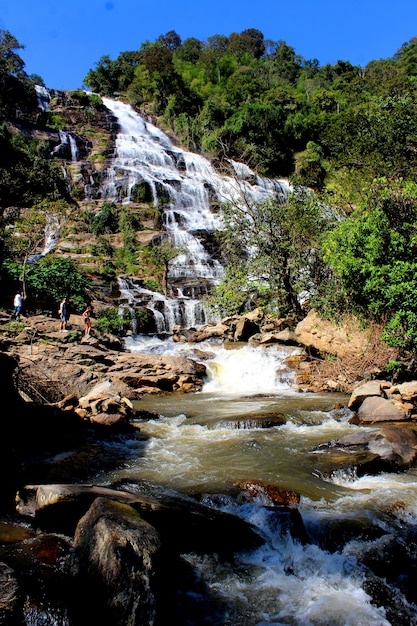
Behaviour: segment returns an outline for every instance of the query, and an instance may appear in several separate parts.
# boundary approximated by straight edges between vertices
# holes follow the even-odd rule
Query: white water
[[[68,146],[67,151],[70,153],[72,162],[76,162],[78,159],[78,149],[75,138],[72,134],[65,131],[60,130],[59,133],[60,143],[54,149],[51,154],[52,156],[57,153],[61,151],[63,146]]]
[[[400,613],[388,618],[384,606],[388,596],[382,592],[376,603],[366,591],[365,580],[373,575],[360,562],[366,554],[384,554],[384,543],[394,537],[402,544],[417,522],[417,469],[399,474],[383,474],[358,478],[354,472],[336,472],[330,478],[323,478],[317,464],[321,456],[310,452],[319,444],[356,431],[359,427],[348,423],[349,411],[338,413],[333,407],[338,401],[346,406],[347,398],[343,396],[298,393],[294,387],[296,381],[284,361],[293,349],[271,346],[272,349],[244,347],[228,350],[220,343],[205,342],[194,347],[206,353],[207,380],[201,393],[178,396],[143,397],[138,403],[138,408],[155,411],[160,418],[141,423],[141,432],[146,439],[140,442],[129,440],[130,458],[122,469],[108,478],[146,479],[186,493],[203,493],[202,501],[239,516],[256,527],[266,542],[257,550],[238,555],[233,565],[221,563],[215,556],[183,555],[206,584],[211,601],[225,610],[224,624],[230,626],[392,626],[411,626],[417,623],[417,607],[410,605],[400,591],[395,591]],[[302,495],[298,508],[309,538],[305,544],[291,537],[286,527],[282,526],[266,498],[260,496],[253,501],[239,502],[227,496],[227,485],[244,480],[258,481],[296,491]],[[146,337],[130,337],[125,346],[132,351],[191,356],[192,346]],[[270,428],[232,428],[233,420],[277,413],[286,414],[287,424]],[[330,552],[320,545],[329,534],[339,538],[340,524],[359,529]],[[217,499],[210,494],[224,494]]]
[[[152,311],[156,309],[162,313],[162,319],[157,315],[161,330],[171,331],[173,323],[183,326],[201,325],[209,321],[209,315],[202,303],[210,288],[218,283],[223,275],[223,268],[220,262],[210,255],[203,240],[221,226],[219,218],[212,210],[213,204],[232,203],[241,206],[244,198],[250,202],[258,202],[275,194],[284,198],[289,188],[287,180],[268,180],[255,175],[246,165],[230,161],[232,176],[219,175],[209,161],[200,155],[183,150],[173,144],[167,135],[124,103],[103,97],[103,102],[118,120],[119,130],[116,140],[116,153],[107,172],[107,177],[101,187],[101,197],[114,202],[129,204],[134,201],[134,192],[138,184],[145,183],[152,192],[153,206],[161,209],[164,230],[175,247],[182,247],[185,251],[175,258],[169,267],[169,282],[173,292],[168,299],[155,294],[156,306],[149,303],[149,292],[142,292],[137,285],[123,285],[124,292],[131,287],[135,300],[130,306],[143,306],[143,300]],[[171,297],[179,293],[179,298]]]

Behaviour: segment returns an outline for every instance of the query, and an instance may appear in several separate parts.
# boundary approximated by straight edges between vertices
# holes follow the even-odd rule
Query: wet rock
[[[152,588],[154,561],[160,545],[160,539],[157,532],[129,505],[98,497],[77,526],[74,538],[75,553],[74,568],[81,580],[79,592],[85,600],[88,614],[94,617],[94,622],[124,626],[130,624],[153,625],[155,618],[155,600]]]
[[[359,430],[352,434],[320,445],[317,450],[321,452],[327,451],[326,458],[321,457],[320,463],[322,467],[327,464],[327,469],[323,472],[329,474],[337,468],[351,468],[355,467],[358,475],[362,475],[367,472],[374,474],[383,471],[396,471],[408,469],[417,462],[417,431],[406,427],[402,428],[390,426],[385,426],[381,428]]]
[[[300,494],[292,490],[285,489],[259,481],[238,481],[233,485],[247,492],[253,498],[267,499],[268,504],[274,503],[275,504],[298,505],[300,501]]]
[[[0,562],[0,624],[13,624],[17,614],[17,609],[19,597],[19,586],[13,569],[3,562]]]
[[[138,499],[151,498],[152,505],[140,506],[141,516],[154,526],[160,534],[165,546],[171,546],[169,549],[179,553],[184,552],[209,553],[214,552],[225,557],[231,557],[236,551],[258,547],[263,543],[255,528],[243,520],[231,514],[220,511],[204,505],[190,497],[167,488],[142,481],[120,481],[111,486],[137,495]],[[132,506],[137,507],[133,502]]]
[[[275,523],[281,534],[290,534],[294,540],[306,543],[308,539],[305,527],[301,516],[297,506],[300,501],[300,496],[297,492],[259,481],[239,481],[233,484],[242,491],[243,497],[249,500],[256,500],[266,507],[273,508],[273,513],[275,517]]]
[[[282,413],[278,413],[276,414],[267,414],[263,415],[259,414],[252,416],[236,416],[226,419],[224,419],[216,423],[216,427],[240,429],[269,428],[284,425],[288,418]]]

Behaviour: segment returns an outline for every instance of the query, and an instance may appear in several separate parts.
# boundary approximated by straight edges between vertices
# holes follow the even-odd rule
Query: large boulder
[[[130,401],[126,398],[121,396],[116,388],[110,380],[106,380],[97,384],[84,396],[79,399],[79,405],[75,410],[82,418],[87,419],[94,423],[106,426],[118,426],[127,424],[133,415],[133,407]]]
[[[77,526],[74,538],[74,567],[81,581],[79,593],[84,595],[86,611],[93,619],[94,623],[102,623],[123,626],[127,624],[140,624],[144,626],[153,626],[155,617],[155,600],[152,588],[152,580],[154,573],[154,560],[160,546],[160,539],[155,529],[149,524],[129,505],[104,498],[97,498]]]
[[[323,453],[320,457],[321,473],[330,474],[336,469],[354,469],[359,476],[367,473],[376,474],[382,471],[398,471],[408,469],[417,463],[417,432],[414,428],[404,427],[384,426],[380,428],[360,429],[353,433],[319,446],[318,450]]]
[[[396,406],[393,402],[384,398],[375,396],[369,396],[364,399],[357,412],[356,416],[357,422],[362,424],[371,423],[392,421],[393,422],[400,422],[408,419],[410,414],[404,405],[400,405]]]
[[[338,326],[331,322],[320,318],[314,310],[311,310],[305,318],[296,325],[295,332],[299,343],[322,354],[331,354],[339,357],[348,355],[357,356],[363,355],[369,347],[369,335],[366,331],[362,331],[352,322],[348,325]]]
[[[228,334],[229,330],[229,326],[228,326],[222,322],[215,324],[209,324],[201,329],[196,331],[191,335],[189,339],[190,343],[195,343],[205,341],[214,338],[226,338]]]
[[[245,342],[249,340],[249,338],[259,332],[259,325],[255,322],[251,320],[246,317],[241,317],[238,321],[235,328],[234,337],[234,342]]]
[[[383,394],[382,388],[386,386],[380,381],[374,380],[376,381],[369,381],[362,385],[360,385],[354,389],[350,397],[348,404],[348,409],[355,410],[359,408],[366,398],[375,396],[380,398]]]
[[[150,393],[179,392],[184,393],[198,391],[202,388],[206,371],[205,365],[190,358],[137,353],[128,354],[122,353],[117,356],[112,365],[107,370],[107,374],[111,381],[119,388],[121,384],[137,394]]]

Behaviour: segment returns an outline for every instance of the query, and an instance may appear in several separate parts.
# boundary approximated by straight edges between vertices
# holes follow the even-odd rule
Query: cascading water
[[[181,247],[182,251],[171,264],[169,270],[169,283],[172,293],[169,298],[141,289],[139,281],[123,281],[121,287],[125,298],[127,290],[131,290],[130,307],[145,306],[154,311],[159,311],[163,316],[156,315],[157,329],[171,331],[175,323],[181,326],[197,326],[210,321],[203,302],[211,287],[219,282],[223,274],[223,266],[207,249],[205,242],[221,224],[212,206],[229,202],[240,205],[243,197],[254,202],[261,201],[274,194],[285,197],[289,186],[285,180],[268,180],[257,176],[245,165],[230,161],[233,176],[220,175],[204,157],[181,149],[174,145],[165,133],[139,115],[127,104],[103,97],[103,102],[118,120],[119,130],[116,140],[116,153],[101,187],[101,197],[114,202],[129,204],[134,201],[138,188],[143,184],[151,192],[153,205],[161,210],[164,230],[175,247]]]
[[[413,626],[416,622],[417,609],[405,596],[415,597],[414,586],[407,587],[407,580],[414,575],[415,531],[416,511],[416,470],[358,478],[354,472],[337,472],[324,479],[317,470],[319,443],[361,431],[362,427],[350,423],[348,410],[333,409],[338,399],[345,405],[347,399],[333,394],[300,394],[294,390],[294,375],[286,364],[286,359],[298,350],[289,346],[249,347],[227,350],[219,343],[203,342],[198,349],[206,352],[207,380],[201,392],[179,396],[143,396],[136,405],[142,410],[153,412],[157,418],[140,421],[141,441],[127,441],[128,460],[110,475],[99,476],[99,482],[146,480],[184,493],[201,494],[202,503],[240,517],[258,529],[265,541],[261,548],[234,556],[233,564],[223,562],[212,555],[184,554],[184,558],[202,584],[175,597],[179,607],[171,622],[182,625],[285,626]],[[247,480],[282,487],[302,494],[297,508],[306,532],[304,540],[294,538],[271,502],[260,494],[247,500],[227,495],[229,485]],[[192,346],[158,338],[144,336],[127,340],[127,349],[157,354],[192,355]],[[286,415],[286,424],[264,429],[256,424],[256,417]],[[396,545],[405,560],[396,564],[390,545]],[[403,576],[386,581],[383,576],[396,567]],[[186,602],[191,595],[196,604]]]

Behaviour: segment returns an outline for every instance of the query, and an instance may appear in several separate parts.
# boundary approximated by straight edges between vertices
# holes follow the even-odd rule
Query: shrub
[[[114,307],[109,307],[97,312],[97,319],[94,326],[99,332],[104,333],[118,334],[130,328],[132,319],[132,315],[128,309],[124,309],[122,314],[119,309]]]

